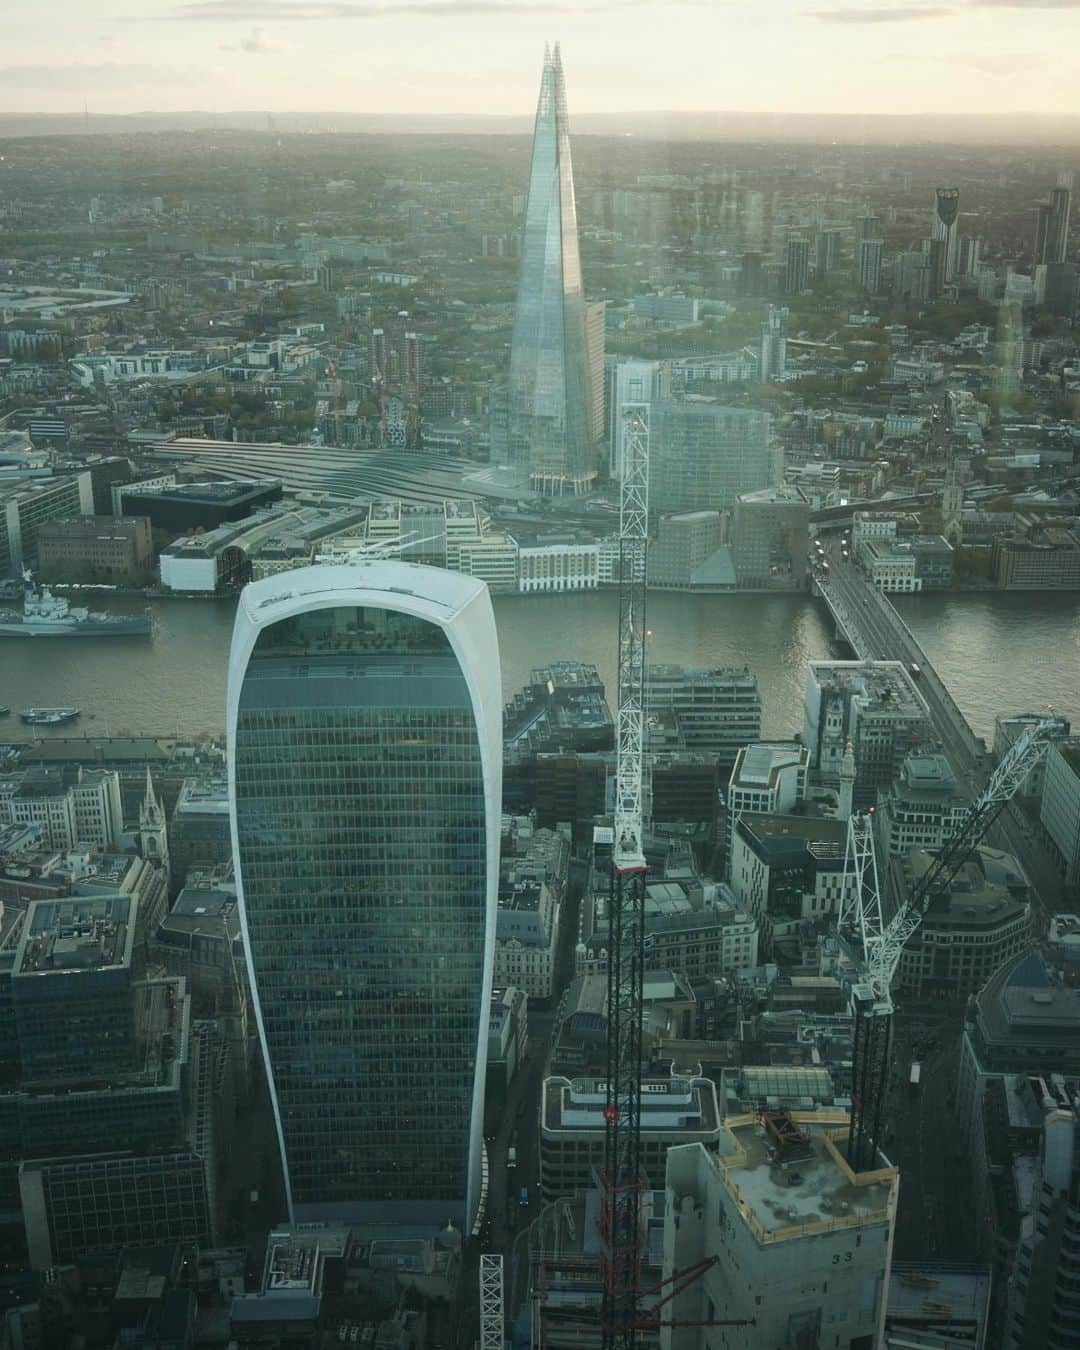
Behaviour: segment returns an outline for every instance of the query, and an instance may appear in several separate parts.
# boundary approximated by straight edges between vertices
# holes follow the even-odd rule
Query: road
[[[919,644],[886,596],[880,593],[855,564],[842,559],[839,542],[832,542],[826,549],[830,565],[829,577],[818,580],[818,587],[835,618],[839,629],[860,659],[897,660],[920,669],[917,685],[929,709],[934,727],[963,791],[973,800],[983,791],[992,770],[992,760],[983,741],[975,735]],[[1020,862],[1032,886],[1032,905],[1035,928],[1045,934],[1051,914],[1065,907],[1065,886],[1049,855],[1039,841],[1038,826],[1025,815],[1022,805],[1014,799],[1001,813],[988,835],[988,842],[1007,850]]]

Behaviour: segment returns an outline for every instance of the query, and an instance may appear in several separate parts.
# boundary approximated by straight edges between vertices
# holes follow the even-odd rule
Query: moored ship
[[[54,595],[47,586],[35,586],[29,573],[24,573],[25,587],[22,612],[0,608],[0,637],[87,637],[144,635],[151,633],[151,620],[147,614],[126,616],[92,612],[85,608],[73,607],[66,598]]]
[[[22,710],[20,716],[23,722],[30,725],[56,726],[67,722],[79,716],[80,709],[76,708],[30,708]]]

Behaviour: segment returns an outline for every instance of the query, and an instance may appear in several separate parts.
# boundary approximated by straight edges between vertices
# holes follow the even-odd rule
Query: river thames
[[[22,707],[69,705],[83,709],[79,721],[50,735],[152,734],[162,736],[223,730],[227,653],[235,601],[162,600],[154,603],[155,629],[152,639],[6,640],[0,643],[0,703],[12,707],[12,717],[0,725],[18,739],[31,734],[16,719]],[[898,607],[976,732],[990,739],[996,713],[1037,710],[1051,704],[1065,715],[1080,719],[1080,595],[965,594],[900,597]],[[802,689],[808,660],[844,655],[834,642],[824,603],[804,596],[721,595],[699,596],[654,592],[649,595],[650,660],[694,665],[747,667],[759,677],[764,706],[763,731],[766,736],[786,736],[802,727]],[[609,591],[545,597],[500,597],[495,600],[506,696],[519,689],[534,666],[556,659],[595,661],[614,699],[616,601]],[[113,610],[137,610],[135,601],[108,601]]]

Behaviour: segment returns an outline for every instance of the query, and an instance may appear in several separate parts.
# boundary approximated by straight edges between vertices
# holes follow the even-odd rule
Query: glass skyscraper
[[[501,793],[501,683],[493,613],[484,584],[447,571],[397,561],[288,571],[248,586],[240,599],[230,658],[228,705],[230,801],[242,930],[293,1219],[346,1218],[471,1226],[479,1198],[484,1073],[497,889]]]
[[[545,55],[535,126],[508,385],[493,421],[505,420],[505,427],[493,426],[493,452],[528,470],[535,487],[547,494],[585,491],[597,473],[597,435],[592,434],[589,411],[593,398],[586,332],[586,309],[580,263],[565,84],[558,44]]]

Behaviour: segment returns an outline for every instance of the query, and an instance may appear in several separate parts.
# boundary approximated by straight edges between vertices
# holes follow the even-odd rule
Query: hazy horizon
[[[24,11],[7,41],[1,82],[6,115],[81,113],[85,103],[95,114],[220,113],[266,108],[276,114],[532,116],[545,40],[561,39],[572,118],[654,108],[664,115],[713,114],[735,107],[741,115],[947,115],[1080,116],[1080,0],[777,0],[767,7],[747,0],[433,0],[112,0],[105,13],[65,0],[49,0]]]

